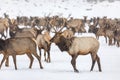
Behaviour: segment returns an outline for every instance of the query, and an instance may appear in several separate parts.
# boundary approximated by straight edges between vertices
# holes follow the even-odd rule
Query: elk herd
[[[116,18],[116,19],[107,18],[106,16],[102,18],[96,17],[90,18],[92,19],[87,19],[87,16],[83,16],[85,17],[82,19],[70,17],[70,14],[67,18],[58,16],[54,16],[50,17],[50,16],[41,17],[35,16],[36,17],[29,16],[31,17],[22,16],[18,16],[15,18],[9,18],[9,15],[5,14],[4,13],[4,17],[0,17],[0,32],[1,36],[0,41],[0,53],[3,54],[3,58],[0,64],[0,69],[5,61],[5,65],[8,66],[9,66],[9,56],[12,56],[15,68],[17,71],[16,56],[17,55],[21,55],[26,54],[30,60],[30,63],[29,68],[32,68],[32,66],[34,59],[33,54],[38,61],[41,69],[43,68],[41,61],[41,51],[43,48],[44,52],[44,58],[46,62],[51,62],[50,51],[52,42],[53,43],[54,43],[58,46],[61,51],[66,51],[72,57],[71,62],[72,65],[75,72],[79,72],[76,67],[76,59],[78,56],[79,55],[85,55],[90,54],[92,59],[92,65],[90,70],[92,71],[94,67],[96,60],[97,62],[99,71],[102,71],[101,67],[100,60],[99,56],[97,54],[99,47],[100,42],[96,39],[99,39],[99,36],[104,36],[108,45],[117,45],[119,48],[120,44],[120,20]],[[75,33],[88,33],[94,33],[96,37],[97,38],[91,37],[79,37],[75,36]],[[87,23],[89,28],[88,32],[85,28]],[[50,34],[51,32],[55,34],[52,38]],[[5,34],[9,34],[10,38],[7,38],[7,35]],[[39,53],[36,52],[37,48],[39,49]],[[20,28],[21,25],[25,27],[24,28]],[[28,27],[29,25],[29,29]],[[63,29],[64,27],[64,31]]]

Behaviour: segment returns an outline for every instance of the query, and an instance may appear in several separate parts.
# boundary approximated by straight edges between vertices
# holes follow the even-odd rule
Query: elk
[[[17,23],[16,20],[10,20],[9,23],[10,24],[9,27],[10,27],[9,31],[10,37],[27,37],[36,38],[36,37],[38,33],[38,31],[41,31],[35,28],[36,27],[28,28],[19,28]]]
[[[39,49],[40,53],[41,56],[41,49],[44,49],[44,57],[46,62],[51,62],[50,55],[50,50],[51,42],[50,41],[51,37],[48,31],[44,32],[44,34],[38,34],[37,38],[36,39]],[[46,51],[48,55],[46,59]]]
[[[11,38],[12,37],[27,37],[36,38],[38,33],[41,31],[33,28],[21,28],[23,29],[19,29],[16,31],[10,31]]]
[[[106,33],[105,35],[106,31],[104,28],[98,28],[98,29],[95,35],[96,35],[96,38],[99,39],[99,36],[104,36],[106,40],[106,44],[107,42]]]
[[[98,55],[97,54],[99,47],[99,43],[97,39],[92,37],[72,37],[71,39],[67,39],[63,36],[61,31],[62,29],[62,28],[57,32],[56,32],[52,39],[50,41],[54,43],[58,46],[61,51],[67,51],[70,56],[72,57],[71,61],[72,67],[73,65],[74,72],[79,72],[76,67],[76,59],[78,56],[79,55],[85,55],[90,54],[92,58],[92,65],[90,71],[93,71],[94,66],[96,61],[97,61],[98,67],[100,72],[102,71],[101,68],[100,59]]]
[[[49,21],[49,24],[50,26],[55,28],[58,29],[62,27],[66,27],[66,25],[67,19],[62,17],[57,16],[53,16]]]
[[[117,47],[120,47],[120,29],[118,29],[114,31],[114,41],[115,39],[114,44],[117,42]]]
[[[79,19],[74,19],[72,18],[66,22],[67,28],[71,28],[75,30],[75,32],[81,33],[79,32],[83,33],[81,32],[86,32],[85,27],[84,29],[84,24],[83,20]]]
[[[50,50],[50,44],[51,44],[49,40],[50,40],[50,37],[48,33],[47,32],[44,34],[42,34],[42,30],[43,32],[44,28],[39,28],[39,30],[34,27],[30,28],[25,28],[19,29],[19,27],[15,27],[17,28],[12,30],[11,28],[10,33],[11,34],[13,35],[10,37],[28,37],[36,39],[38,47],[39,47],[40,53],[40,57],[41,55],[41,49],[44,49],[44,53],[45,59],[46,62],[50,62],[50,56],[49,58]],[[48,57],[46,60],[46,51],[48,53]],[[7,63],[6,64],[7,66]]]
[[[8,26],[9,26],[8,19],[6,18],[1,18],[0,21],[0,29],[1,39],[2,37],[6,38],[5,33],[4,35],[4,30],[7,34]]]
[[[75,33],[71,30],[67,30],[69,29],[65,30],[62,32],[62,34],[65,38],[69,39],[73,37]]]
[[[30,26],[30,23],[31,21],[28,17],[24,16],[19,17],[21,16],[17,16],[17,20],[16,18],[18,24],[21,25],[26,26]]]
[[[99,19],[99,18],[94,20],[94,24],[92,25],[89,24],[89,32],[93,32],[98,40],[99,38],[99,36],[104,36],[106,41],[107,44],[107,39],[108,38],[109,39],[109,43],[108,44],[111,45],[112,45],[112,42],[114,38],[114,30],[116,29],[115,25],[115,21],[110,19],[106,19],[106,17],[102,18],[104,19]],[[98,24],[100,28],[97,28],[97,26]]]
[[[16,29],[10,29],[10,32],[11,38],[28,38],[26,37],[30,38],[34,38],[36,41],[37,35],[41,34],[41,32],[45,29],[41,29],[39,30],[33,27],[31,28],[23,28],[21,30],[18,26]],[[6,63],[6,64],[4,65],[9,66],[8,60],[7,58]]]
[[[90,32],[91,34],[91,32],[95,34],[96,34],[99,28],[97,28],[98,22],[94,20],[93,24],[88,23],[89,28],[88,32]]]
[[[15,68],[17,71],[16,59],[16,55],[20,55],[27,54],[28,58],[30,59],[30,63],[29,68],[32,68],[33,61],[34,59],[32,55],[34,55],[37,59],[39,62],[40,68],[42,69],[43,68],[41,62],[41,57],[39,56],[38,55],[36,50],[37,46],[35,41],[33,40],[35,39],[29,38],[11,38],[4,40],[0,39],[0,43],[2,42],[2,44],[0,44],[0,48],[0,49],[3,53],[3,55],[4,55],[0,65],[0,69],[2,65],[5,60],[9,58],[10,54],[12,56]]]

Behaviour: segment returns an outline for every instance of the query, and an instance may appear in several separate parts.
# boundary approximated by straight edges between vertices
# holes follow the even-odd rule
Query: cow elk
[[[15,68],[17,71],[16,57],[16,55],[21,55],[26,54],[30,60],[30,63],[29,68],[32,68],[33,61],[34,59],[32,55],[34,55],[37,59],[39,62],[40,68],[42,69],[43,68],[41,62],[41,57],[39,56],[38,55],[36,50],[37,46],[35,41],[33,40],[35,39],[29,38],[11,38],[4,40],[0,39],[0,43],[2,42],[2,44],[0,44],[0,48],[0,49],[3,53],[3,55],[4,55],[0,65],[0,69],[3,63],[7,58],[7,61],[10,55],[11,55],[13,59]]]
[[[36,39],[40,53],[41,56],[41,49],[44,49],[44,58],[46,62],[51,62],[50,55],[50,50],[51,42],[50,41],[51,37],[48,31],[44,32],[44,34],[38,34],[37,38]],[[46,51],[47,53],[47,59],[46,56]]]

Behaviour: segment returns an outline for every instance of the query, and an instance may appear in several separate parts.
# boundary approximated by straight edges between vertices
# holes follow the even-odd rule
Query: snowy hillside
[[[74,73],[72,66],[70,62],[71,58],[66,52],[61,52],[55,44],[52,44],[51,49],[51,63],[48,63],[44,62],[44,57],[42,53],[42,62],[44,69],[39,69],[39,65],[37,60],[35,58],[32,69],[30,69],[28,68],[29,64],[29,59],[26,55],[18,56],[17,57],[17,65],[18,69],[17,72],[14,68],[12,57],[10,57],[10,67],[5,67],[3,63],[3,65],[0,71],[0,80],[119,80],[120,78],[120,60],[119,62],[120,56],[120,48],[118,48],[115,46],[108,46],[105,42],[105,41],[104,37],[100,37],[99,41],[100,43],[100,48],[98,52],[98,54],[101,60],[102,72],[98,72],[98,70],[97,63],[92,73],[89,71],[91,66],[91,56],[89,55],[83,56],[79,56],[77,59],[77,69],[81,72],[77,73]],[[61,16],[66,17],[70,14],[72,14],[73,17],[79,18],[83,18],[83,16],[93,17],[96,16],[101,16],[99,17],[107,16],[111,18],[120,18],[120,2],[118,1],[113,2],[115,3],[108,3],[108,1],[105,1],[97,4],[93,3],[89,4],[90,3],[85,2],[85,0],[0,0],[0,17],[3,17],[3,13],[5,13],[9,14],[10,17],[23,16],[45,16],[49,14],[52,14],[49,16],[57,15]],[[85,33],[87,34],[77,35],[76,33],[76,36],[91,36],[96,37],[92,34],[91,34]],[[0,58],[0,62],[2,58],[3,57],[1,53]],[[54,35],[52,34],[51,34],[52,36]]]
[[[101,17],[105,16],[112,17],[118,17],[119,19],[120,10],[119,12],[120,6],[120,1],[115,1],[114,3],[110,3],[107,1],[102,2],[97,4],[93,3],[89,4],[90,3],[85,2],[85,0],[1,0],[0,7],[0,16],[2,16],[5,12],[11,16],[11,17],[20,16],[44,16],[49,14],[54,15],[58,15],[67,17],[70,14],[72,14],[72,16],[80,18],[87,15],[89,17],[97,16]]]

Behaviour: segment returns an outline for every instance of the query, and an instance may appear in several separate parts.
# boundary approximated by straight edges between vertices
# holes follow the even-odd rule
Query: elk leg
[[[119,41],[117,41],[117,45],[119,48]]]
[[[93,70],[96,60],[96,55],[93,55],[93,53],[91,53],[92,63],[92,65],[90,71],[94,71]]]
[[[44,50],[44,61],[48,62],[46,58],[46,50]]]
[[[5,30],[6,34],[6,38],[7,37],[7,33],[8,29],[7,27]]]
[[[103,71],[101,69],[100,58],[99,59],[98,55],[96,55],[98,67],[100,72]]]
[[[40,60],[41,58],[41,48],[39,48]]]
[[[113,39],[109,38],[109,45],[112,45],[112,40]]]
[[[51,62],[50,55],[50,51],[46,52],[48,53],[47,62],[51,63],[49,62]]]
[[[106,42],[107,44],[107,37],[105,36],[104,35]]]
[[[33,54],[37,59],[39,62],[40,68],[43,69],[41,62],[41,57],[38,56],[37,53],[33,53]]]
[[[51,62],[50,53],[50,46],[49,44],[47,51],[48,55],[47,59],[49,63]]]
[[[0,70],[3,63],[7,57],[7,55],[4,55],[3,59],[2,60],[0,66]]]
[[[90,71],[94,71],[93,70],[95,64],[95,60],[92,60],[92,65]]]
[[[29,53],[27,53],[28,58],[29,56],[30,62],[29,68],[32,68],[33,60],[34,60],[33,56]]]
[[[120,47],[120,42],[118,40],[118,47]]]
[[[71,63],[73,67],[74,71],[75,72],[79,72],[76,67],[76,59],[78,55],[72,55],[72,58]]]
[[[16,59],[16,55],[14,54],[12,55],[15,68],[15,70],[17,70]]]
[[[114,46],[116,43],[116,39],[114,37]]]
[[[6,59],[5,66],[8,67],[9,67],[9,55]]]

